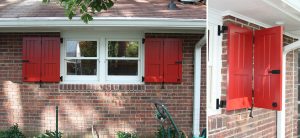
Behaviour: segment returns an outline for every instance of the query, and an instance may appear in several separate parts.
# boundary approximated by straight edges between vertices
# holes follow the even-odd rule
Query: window
[[[98,50],[97,41],[87,41],[83,40],[81,41],[71,40],[67,40],[65,46],[65,58],[66,76],[66,80],[80,80],[84,79],[93,80],[97,80],[98,68],[97,69],[98,63]]]
[[[106,51],[107,55],[106,57],[107,69],[106,77],[107,81],[117,81],[121,79],[125,79],[128,81],[138,80],[140,75],[139,76],[140,60],[140,41],[136,40],[108,40],[107,43]]]
[[[63,43],[62,62],[62,66],[61,70],[63,78],[63,83],[142,83],[141,60],[141,54],[142,48],[141,39],[106,39],[105,37],[89,39],[75,39],[79,37],[72,38],[68,37]]]

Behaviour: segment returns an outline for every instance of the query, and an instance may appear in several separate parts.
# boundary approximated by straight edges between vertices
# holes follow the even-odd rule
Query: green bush
[[[156,134],[156,138],[167,138],[169,134],[170,138],[179,138],[179,137],[175,129],[173,128],[170,129],[168,133],[168,129],[166,129],[161,126],[160,126],[155,134]],[[181,136],[180,138],[186,138],[185,134],[181,131],[179,131],[179,132]]]
[[[8,129],[4,131],[0,131],[0,138],[25,138],[25,136],[19,129],[18,124],[16,124],[14,125]]]
[[[36,138],[57,138],[55,136],[56,132],[55,131],[47,130],[45,131],[47,132],[38,135],[37,137],[33,137]],[[58,132],[58,137],[61,138],[62,138],[62,133],[60,132]]]
[[[120,138],[138,138],[136,133],[125,132],[119,131],[117,133],[117,137]]]

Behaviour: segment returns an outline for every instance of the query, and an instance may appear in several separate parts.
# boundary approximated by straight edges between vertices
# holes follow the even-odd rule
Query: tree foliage
[[[66,15],[70,20],[71,20],[75,15],[76,17],[78,10],[81,15],[81,19],[86,23],[93,20],[93,15],[97,13],[97,12],[101,12],[102,10],[106,10],[110,8],[114,5],[114,1],[116,0],[57,0],[62,7],[64,8]],[[48,3],[52,0],[43,0],[44,3]]]

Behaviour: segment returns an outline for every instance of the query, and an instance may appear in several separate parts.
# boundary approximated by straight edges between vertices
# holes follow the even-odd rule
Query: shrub
[[[120,138],[138,138],[136,133],[125,132],[119,131],[117,133],[117,137]]]
[[[25,136],[19,129],[18,124],[16,124],[12,126],[8,129],[4,131],[0,131],[0,138],[25,138]]]
[[[179,138],[179,137],[175,129],[173,128],[170,129],[168,133],[168,129],[163,128],[165,127],[160,126],[155,134],[156,134],[156,138],[167,138],[169,134],[170,138]],[[179,132],[181,136],[180,138],[186,138],[186,134],[185,136],[184,132],[180,131]]]
[[[38,135],[37,137],[33,137],[36,138],[57,138],[55,136],[56,132],[55,131],[47,130],[45,131],[47,132]],[[58,132],[58,137],[61,138],[62,138],[62,133],[60,132]]]

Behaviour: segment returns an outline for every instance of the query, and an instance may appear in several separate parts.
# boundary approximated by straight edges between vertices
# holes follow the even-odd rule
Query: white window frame
[[[64,78],[63,76],[64,81],[75,82],[79,82],[83,80],[90,82],[97,81],[98,81],[99,71],[99,40],[95,39],[65,39],[63,43],[63,66],[64,66],[63,70],[64,74]],[[67,42],[70,41],[78,41],[76,42],[85,41],[96,41],[97,43],[97,57],[67,57],[66,53],[67,51]],[[96,75],[67,75],[67,61],[66,60],[70,59],[88,59],[96,60],[97,64],[97,70]]]
[[[116,38],[110,39],[106,39],[105,52],[106,53],[105,58],[106,67],[105,70],[105,74],[106,82],[111,83],[116,83],[121,81],[122,82],[136,82],[140,81],[141,77],[141,57],[142,41],[139,39],[114,39]],[[139,57],[108,57],[108,42],[111,41],[136,41],[139,43],[138,56]],[[134,60],[138,61],[138,70],[137,68],[138,73],[136,76],[126,75],[108,75],[108,60]]]
[[[142,77],[144,74],[144,45],[141,40],[145,37],[143,32],[116,32],[88,31],[65,31],[61,33],[61,37],[64,39],[61,45],[61,51],[60,68],[61,76],[63,76],[63,80],[60,84],[145,84],[142,81]],[[108,51],[107,53],[108,45],[108,40],[113,41],[139,41],[139,48],[138,71],[138,75],[133,77],[134,76],[123,76],[119,75],[113,76],[108,76],[107,70],[108,68],[107,64]],[[81,75],[66,75],[66,61],[65,63],[66,53],[67,41],[97,41],[97,75],[95,76],[85,75],[87,76]]]
[[[221,86],[222,76],[221,72],[222,64],[222,37],[223,39],[222,33],[219,37],[217,33],[218,29],[218,25],[222,25],[223,24],[221,12],[218,11],[214,9],[209,9],[208,12],[208,17],[207,30],[209,30],[209,39],[208,41],[209,47],[207,51],[208,52],[207,57],[208,61],[207,62],[207,80],[206,78],[207,86],[207,116],[213,116],[211,115],[221,114],[221,109],[216,109],[216,99],[220,99],[221,97]]]

